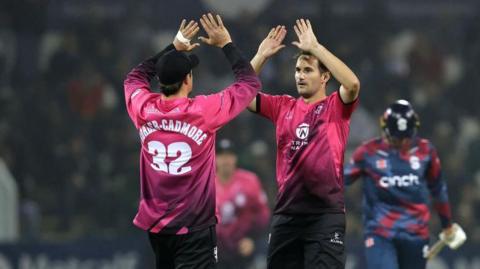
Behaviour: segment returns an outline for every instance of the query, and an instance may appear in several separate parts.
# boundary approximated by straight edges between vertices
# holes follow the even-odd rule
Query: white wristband
[[[190,39],[185,38],[181,32],[182,31],[178,31],[176,35],[177,40],[181,42],[181,43],[188,44],[190,43]]]

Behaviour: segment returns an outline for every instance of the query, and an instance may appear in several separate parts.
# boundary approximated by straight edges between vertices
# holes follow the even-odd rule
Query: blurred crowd
[[[123,79],[130,69],[171,42],[181,18],[196,19],[205,12],[213,10],[225,15],[225,23],[234,41],[248,57],[253,57],[259,43],[273,25],[285,24],[289,30],[286,41],[287,47],[268,63],[261,76],[265,92],[280,94],[296,94],[294,80],[294,47],[288,45],[294,38],[292,26],[296,18],[305,17],[311,20],[319,41],[342,59],[356,72],[362,83],[361,103],[352,120],[347,161],[351,151],[364,140],[380,134],[378,118],[389,103],[400,98],[410,100],[421,117],[420,135],[432,140],[442,158],[443,176],[447,180],[454,219],[463,225],[472,240],[480,240],[480,187],[480,92],[477,88],[480,83],[480,12],[480,5],[475,1],[396,1],[367,0],[357,1],[305,1],[281,0],[243,1],[249,5],[237,7],[241,12],[226,13],[230,1],[108,1],[77,1],[24,0],[0,2],[0,156],[6,163],[17,181],[20,193],[21,238],[25,240],[57,240],[128,234],[134,229],[131,221],[136,211],[139,189],[138,153],[139,139],[134,127],[129,120],[124,106]],[[219,136],[231,138],[238,145],[240,166],[258,173],[272,206],[275,198],[275,143],[273,126],[261,117],[245,112],[220,132]],[[203,45],[196,51],[200,59],[200,66],[194,70],[195,94],[211,93],[226,87],[233,77],[220,50]],[[355,186],[346,192],[349,234],[359,235],[361,231],[361,187]],[[436,214],[432,214],[434,231],[439,231]],[[336,82],[330,82],[330,92],[338,88]]]

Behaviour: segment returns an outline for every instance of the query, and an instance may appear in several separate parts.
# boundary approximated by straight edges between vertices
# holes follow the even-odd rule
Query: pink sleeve
[[[142,114],[142,109],[149,99],[153,98],[159,95],[150,92],[149,88],[136,88],[133,92],[128,98],[126,94],[126,99],[127,111],[130,117],[134,124],[137,128],[143,124],[144,122]]]
[[[346,104],[343,102],[341,98],[338,89],[338,91],[334,92],[329,98],[330,98],[330,102],[333,106],[335,109],[329,111],[333,111],[332,112],[330,116],[331,121],[346,121],[350,120],[352,114],[358,105],[359,101],[359,98],[355,99],[353,102]]]
[[[193,101],[200,107],[204,114],[207,124],[212,131],[216,131],[235,117],[245,109],[255,97],[260,86],[256,77],[249,78],[246,76],[242,79],[251,79],[247,82],[237,82],[232,84],[221,92],[215,94],[198,96]]]
[[[276,96],[263,93],[259,93],[257,96],[257,113],[269,119],[276,124],[278,118],[281,111],[282,106],[289,101],[295,101],[291,96],[285,95]]]
[[[133,122],[137,128],[142,124],[141,115],[141,110],[144,104],[151,98],[158,95],[151,93],[150,88],[149,77],[152,76],[153,69],[148,62],[144,62],[129,72],[124,82],[124,88],[125,100],[128,114]]]
[[[137,128],[143,123],[141,110],[148,100],[160,96],[156,93],[151,93],[150,88],[150,82],[155,75],[155,63],[157,59],[167,52],[175,49],[174,44],[170,44],[156,55],[155,56],[144,61],[131,70],[127,75],[124,84],[124,90],[127,112]]]

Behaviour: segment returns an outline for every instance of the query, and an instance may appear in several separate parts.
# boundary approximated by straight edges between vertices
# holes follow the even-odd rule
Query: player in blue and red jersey
[[[428,224],[430,217],[430,194],[433,198],[433,204],[440,217],[441,225],[447,235],[453,234],[450,228],[452,223],[446,183],[442,178],[440,162],[437,152],[431,142],[416,135],[419,124],[419,118],[408,101],[399,100],[388,107],[380,119],[383,135],[366,142],[356,149],[344,172],[346,184],[350,184],[359,178],[363,178],[363,220],[367,263],[369,269],[381,268],[398,269],[424,269],[427,261],[422,257],[429,240]]]
[[[124,81],[125,97],[128,113],[139,133],[141,149],[140,154],[140,179],[141,189],[139,209],[134,221],[136,226],[148,232],[149,238],[156,257],[156,268],[216,268],[216,240],[215,225],[217,221],[215,213],[215,137],[217,130],[243,111],[255,96],[260,87],[260,81],[249,63],[232,43],[230,36],[220,17],[209,14],[201,17],[200,21],[209,38],[201,38],[205,43],[221,48],[232,67],[235,77],[235,82],[221,92],[209,95],[200,95],[193,98],[188,97],[192,90],[192,69],[198,63],[198,59],[184,53],[198,46],[188,42],[198,31],[197,23],[193,21],[186,25],[184,20],[174,42],[156,56],[145,61],[132,70]],[[157,76],[162,93],[155,93],[150,91],[150,81]]]
[[[350,117],[358,103],[358,97],[360,86],[359,80],[350,68],[318,42],[309,21],[302,19],[296,21],[294,29],[299,40],[292,43],[301,50],[296,62],[295,77],[299,98],[288,95],[275,96],[260,92],[248,108],[274,122],[276,130],[277,155],[276,170],[278,192],[272,221],[267,263],[269,268],[344,268],[345,260],[344,244],[345,220],[343,170],[344,153],[349,132]],[[286,34],[284,26],[276,26],[261,43],[255,56],[250,62],[258,74],[265,61],[283,47],[282,42]],[[329,95],[326,92],[326,85],[332,75],[341,84],[340,89]]]
[[[231,141],[227,139],[222,139],[217,143],[216,152],[217,175],[216,188],[217,206],[220,216],[220,220],[217,226],[217,230],[219,250],[219,260],[218,267],[226,269],[241,269],[248,268],[255,255],[262,248],[256,243],[262,239],[270,220],[270,211],[265,193],[262,188],[259,178],[252,172],[237,167],[237,156],[233,145]]]

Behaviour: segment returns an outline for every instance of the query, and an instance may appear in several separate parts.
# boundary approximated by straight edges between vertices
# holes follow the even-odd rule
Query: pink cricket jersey
[[[257,97],[257,112],[271,120],[275,125],[276,131],[277,153],[276,169],[278,189],[277,199],[274,214],[314,214],[344,212],[343,181],[343,171],[344,153],[349,133],[349,125],[351,115],[358,103],[358,99],[351,104],[343,104],[338,91],[313,104],[306,104],[302,98],[296,99],[288,95],[274,96],[261,93]]]
[[[266,228],[269,222],[270,214],[266,196],[261,186],[259,179],[254,173],[241,169],[237,169],[228,182],[221,182],[217,177],[217,207],[220,214],[220,222],[217,228],[218,241],[220,246],[232,251],[237,251],[238,244],[241,239],[245,237],[251,237],[257,234]]]
[[[126,102],[128,113],[138,131],[141,146],[140,157],[140,177],[141,191],[138,212],[134,219],[134,224],[140,228],[154,233],[183,234],[216,224],[215,207],[215,134],[217,130],[244,110],[255,96],[260,86],[260,81],[247,61],[242,59],[233,64],[236,81],[221,92],[209,95],[202,95],[192,98],[164,99],[163,95],[150,92],[149,82],[154,74],[154,63],[146,61],[135,68],[128,74],[124,84]]]

